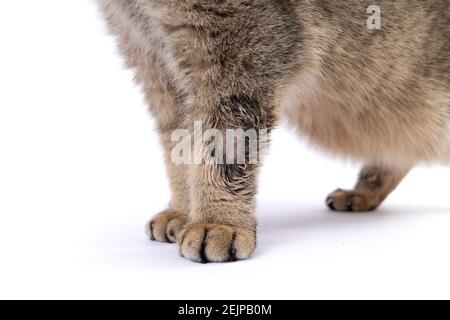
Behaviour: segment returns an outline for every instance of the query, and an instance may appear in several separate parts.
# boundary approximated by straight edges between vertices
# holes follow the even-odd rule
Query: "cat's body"
[[[398,184],[413,166],[422,163],[450,163],[450,3],[446,0],[421,1],[319,0],[99,0],[112,31],[119,37],[120,46],[129,66],[136,69],[138,82],[143,86],[159,127],[173,194],[169,209],[156,217],[149,225],[149,233],[153,240],[179,242],[182,255],[199,262],[245,259],[253,252],[256,242],[255,197],[258,164],[175,165],[170,157],[173,146],[170,135],[176,129],[192,130],[194,122],[201,121],[208,127],[219,129],[238,128],[270,129],[284,117],[316,146],[335,154],[362,161],[365,165],[354,191],[337,190],[326,201],[335,210],[365,211],[375,209]],[[372,5],[378,5],[382,12],[381,29],[369,30],[367,23],[369,16],[367,9]]]

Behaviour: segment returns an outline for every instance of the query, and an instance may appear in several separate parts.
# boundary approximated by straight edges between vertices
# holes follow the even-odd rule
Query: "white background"
[[[415,169],[376,214],[339,214],[328,211],[324,204],[325,195],[337,187],[351,187],[356,176],[358,164],[343,163],[315,152],[303,145],[300,138],[283,128],[276,132],[271,154],[262,172],[259,199],[259,246],[252,260],[233,264],[205,265],[194,264],[179,257],[176,246],[149,242],[144,233],[144,224],[154,214],[165,208],[169,195],[160,149],[151,118],[143,103],[139,88],[133,85],[131,72],[124,70],[112,37],[108,36],[94,4],[88,0],[65,1],[57,0],[35,1],[1,1],[0,11],[0,298],[70,298],[227,299],[372,298],[450,298],[450,168]]]

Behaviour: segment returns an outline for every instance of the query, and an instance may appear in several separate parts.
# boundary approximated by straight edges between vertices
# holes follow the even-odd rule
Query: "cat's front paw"
[[[217,224],[192,224],[185,227],[178,238],[178,243],[180,247],[180,251],[182,256],[198,263],[221,262],[231,262],[239,260],[243,260],[249,258],[254,251],[256,246],[256,237],[255,232],[241,228]]]
[[[329,208],[334,211],[345,212],[366,212],[375,210],[379,205],[380,201],[366,193],[354,191],[349,191],[338,189],[329,195],[326,200],[326,203]]]
[[[179,214],[171,210],[166,210],[153,218],[146,226],[146,233],[149,238],[154,241],[175,243],[177,242],[177,238],[187,221],[185,216]]]

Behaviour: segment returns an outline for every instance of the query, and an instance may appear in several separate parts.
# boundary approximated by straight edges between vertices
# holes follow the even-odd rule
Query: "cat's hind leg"
[[[361,212],[372,211],[378,208],[390,193],[395,189],[411,169],[390,168],[386,166],[368,165],[361,170],[357,184],[353,190],[345,190],[339,189],[330,194],[326,199],[326,203],[329,208],[334,211],[347,212]]]

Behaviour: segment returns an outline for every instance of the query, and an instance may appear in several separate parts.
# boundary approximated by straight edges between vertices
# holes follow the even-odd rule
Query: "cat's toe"
[[[349,191],[338,189],[329,195],[326,200],[326,204],[331,210],[341,212],[366,212],[375,210],[377,207],[375,199],[371,199],[370,195],[364,193],[353,191]]]
[[[180,235],[178,243],[180,247],[180,251],[182,256],[198,263],[221,262],[231,262],[239,260],[243,260],[249,258],[254,251],[256,246],[256,239],[255,232],[240,228],[230,226],[215,224],[193,224],[186,227]]]
[[[166,210],[153,218],[146,226],[146,233],[150,240],[155,241],[163,242],[176,243],[177,238],[183,227],[186,223],[186,218],[183,216],[171,210]]]

